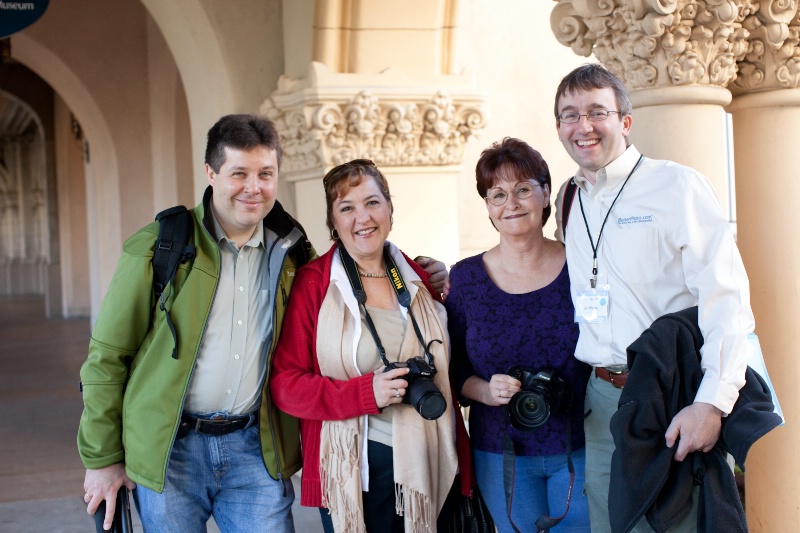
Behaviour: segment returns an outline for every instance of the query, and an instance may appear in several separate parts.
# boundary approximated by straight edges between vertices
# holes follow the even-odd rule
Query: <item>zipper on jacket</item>
[[[278,480],[283,483],[284,496],[286,496],[286,483],[282,475],[282,463],[271,415],[271,403],[264,397],[265,406],[271,438],[275,455],[276,467]],[[273,336],[267,355],[266,370],[263,395],[269,394],[270,363],[276,345],[278,334],[276,325],[273,321]],[[284,309],[288,297],[280,279],[281,272],[283,265],[294,249],[301,240],[287,250],[278,273],[278,280],[277,285],[280,287],[284,304]],[[272,316],[273,314],[273,320],[277,317],[277,307],[278,303],[277,294],[273,304]],[[277,239],[269,251],[267,258],[268,264],[271,255],[278,242]]]
[[[287,495],[286,481],[284,480],[281,472],[278,472],[278,479],[281,483],[283,488],[283,497],[286,497]]]

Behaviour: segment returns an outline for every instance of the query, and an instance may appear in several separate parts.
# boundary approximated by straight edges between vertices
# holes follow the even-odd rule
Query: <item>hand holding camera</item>
[[[517,379],[507,374],[494,374],[490,379],[486,390],[485,397],[482,403],[491,406],[500,406],[508,404],[512,397],[521,390],[521,382]]]
[[[384,372],[392,372],[397,369],[405,368],[409,371],[401,377],[408,383],[407,396],[402,396],[402,403],[410,404],[424,418],[428,420],[434,420],[438,418],[445,412],[447,404],[443,396],[433,381],[437,371],[433,363],[433,357],[430,352],[430,347],[433,342],[442,343],[437,339],[429,342],[425,349],[426,357],[419,356],[411,358],[404,362],[385,363]]]
[[[551,367],[546,367],[532,372],[518,366],[513,366],[508,372],[510,376],[519,380],[522,385],[522,390],[513,396],[508,403],[509,420],[512,426],[523,432],[532,432],[542,426],[549,418],[551,414],[560,414],[568,412],[572,397],[571,392],[563,378]]]
[[[401,403],[407,391],[408,381],[403,377],[410,371],[406,368],[397,368],[390,371],[383,369],[379,369],[374,372],[373,377],[373,391],[376,401],[377,407],[382,409],[391,405]]]

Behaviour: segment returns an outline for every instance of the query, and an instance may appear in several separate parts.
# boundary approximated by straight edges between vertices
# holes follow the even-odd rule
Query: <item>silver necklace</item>
[[[389,276],[386,272],[378,273],[369,273],[364,271],[358,268],[358,272],[360,276],[370,278],[384,278]]]
[[[359,267],[357,267],[357,270],[360,276],[370,278],[383,278],[388,277],[388,274],[384,271],[385,272],[375,273],[369,273],[364,271]]]

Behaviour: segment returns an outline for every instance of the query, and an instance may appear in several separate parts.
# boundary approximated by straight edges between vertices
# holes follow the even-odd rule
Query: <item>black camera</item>
[[[508,405],[508,411],[511,425],[522,432],[532,432],[541,426],[549,419],[550,415],[566,412],[571,404],[571,393],[565,381],[559,376],[554,368],[546,367],[535,372],[530,372],[519,366],[515,366],[508,370],[508,375],[522,382],[522,390],[513,395]]]
[[[421,356],[417,356],[404,362],[396,362],[386,365],[384,372],[397,368],[408,368],[409,372],[401,377],[408,382],[406,393],[403,397],[402,403],[411,404],[424,419],[433,420],[438,418],[446,411],[446,402],[442,394],[434,383],[433,378],[437,372],[434,365]]]

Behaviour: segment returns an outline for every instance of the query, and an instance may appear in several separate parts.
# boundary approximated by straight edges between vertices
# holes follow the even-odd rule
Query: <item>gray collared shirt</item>
[[[273,306],[274,298],[270,274],[269,251],[278,239],[277,235],[259,223],[251,239],[239,249],[228,237],[211,211],[221,257],[220,279],[186,398],[185,410],[194,413],[227,412],[231,414],[249,413],[258,409],[266,370],[267,356],[273,333]]]

